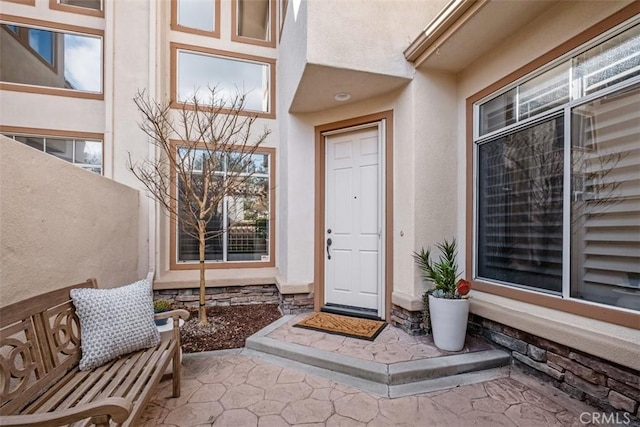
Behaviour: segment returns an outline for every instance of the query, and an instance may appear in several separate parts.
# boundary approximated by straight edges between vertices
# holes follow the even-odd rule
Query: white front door
[[[325,304],[345,306],[375,310],[379,316],[383,316],[383,277],[382,250],[383,246],[382,183],[382,147],[380,133],[382,122],[365,128],[325,135],[326,169],[324,254],[325,274]]]

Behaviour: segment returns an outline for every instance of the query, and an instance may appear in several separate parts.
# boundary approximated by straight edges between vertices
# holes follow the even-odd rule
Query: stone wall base
[[[313,292],[306,294],[279,294],[280,311],[285,315],[290,314],[296,314],[313,311],[314,307],[314,294]]]
[[[255,285],[206,288],[205,301],[206,306],[225,306],[255,304],[278,304],[283,314],[296,314],[313,310],[313,293],[307,294],[281,294],[275,284],[269,285]],[[195,288],[184,289],[154,290],[154,299],[169,299],[176,308],[197,308],[199,304],[199,289]]]
[[[634,422],[640,422],[640,376],[639,372],[545,339],[475,315],[470,314],[467,333],[484,338],[511,352],[513,363],[526,371],[554,384],[558,388],[576,398],[584,401],[609,413],[616,412],[633,418]]]
[[[423,313],[421,312],[410,311],[402,307],[392,304],[391,309],[391,324],[404,330],[408,334],[413,336],[418,335],[424,335],[430,333],[430,330],[426,330],[423,320]]]

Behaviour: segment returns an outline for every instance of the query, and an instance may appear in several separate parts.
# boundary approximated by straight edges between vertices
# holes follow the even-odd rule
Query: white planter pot
[[[452,299],[436,298],[429,294],[429,309],[434,343],[438,348],[448,351],[459,351],[463,349],[465,341],[469,309],[469,299]]]

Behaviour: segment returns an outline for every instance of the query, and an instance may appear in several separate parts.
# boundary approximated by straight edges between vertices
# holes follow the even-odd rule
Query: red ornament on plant
[[[467,295],[470,291],[471,290],[471,286],[470,282],[464,279],[460,279],[457,284],[456,289],[456,293],[461,296],[463,297]]]

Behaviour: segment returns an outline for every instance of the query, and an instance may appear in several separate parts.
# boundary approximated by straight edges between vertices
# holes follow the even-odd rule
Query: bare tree
[[[150,98],[145,91],[138,92],[133,99],[142,116],[140,127],[158,149],[158,158],[147,158],[141,161],[133,161],[130,152],[127,167],[148,190],[152,198],[158,201],[172,221],[176,221],[182,232],[198,241],[199,249],[199,325],[208,324],[205,306],[205,249],[208,242],[219,237],[226,231],[226,227],[211,227],[224,197],[251,193],[255,186],[252,176],[255,171],[253,155],[271,132],[265,127],[261,132],[252,132],[257,116],[248,114],[244,110],[246,95],[238,93],[230,100],[226,100],[219,89],[209,88],[205,99],[196,93],[179,108],[172,108],[169,102],[160,103]]]

